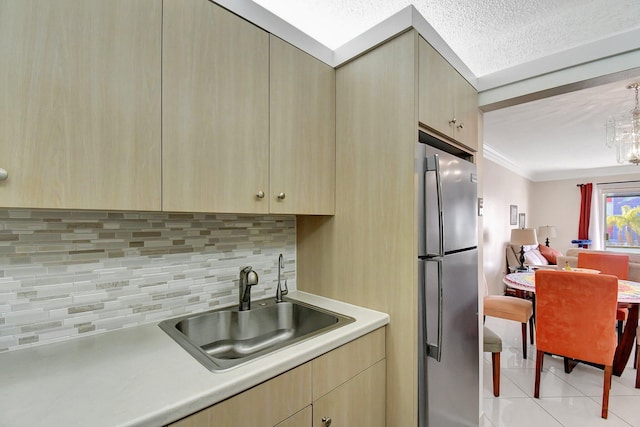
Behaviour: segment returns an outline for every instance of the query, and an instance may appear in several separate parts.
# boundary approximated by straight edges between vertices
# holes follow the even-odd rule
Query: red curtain
[[[585,184],[581,184],[580,187],[581,194],[580,215],[578,234],[578,240],[585,240],[589,239],[589,227],[591,210],[592,188],[592,183]]]

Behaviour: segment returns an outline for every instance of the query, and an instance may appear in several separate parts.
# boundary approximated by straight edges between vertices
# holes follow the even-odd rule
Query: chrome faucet
[[[284,281],[284,288],[281,283],[281,274],[284,269],[284,263],[283,256],[284,255],[280,254],[278,260],[278,280],[276,294],[276,302],[278,303],[283,302],[283,296],[288,294],[287,280]]]
[[[254,271],[253,271],[251,266],[247,266],[240,270],[239,291],[239,310],[241,311],[250,310],[251,300],[251,286],[258,285],[258,274]]]

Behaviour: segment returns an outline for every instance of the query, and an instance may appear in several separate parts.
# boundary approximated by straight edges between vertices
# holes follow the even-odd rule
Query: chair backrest
[[[595,253],[582,252],[578,253],[577,268],[587,268],[599,270],[603,274],[608,274],[613,275],[620,279],[624,280],[628,279],[629,269],[629,256],[618,254],[609,254]]]
[[[538,270],[535,274],[536,300],[536,342],[537,350],[610,366],[613,360],[616,344],[615,324],[618,289],[618,279],[611,275],[545,270]]]

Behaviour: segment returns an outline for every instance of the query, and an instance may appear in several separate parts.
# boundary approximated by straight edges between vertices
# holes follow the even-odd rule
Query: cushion
[[[538,249],[532,249],[526,252],[525,253],[525,262],[529,265],[548,265],[549,263],[547,259],[543,256],[542,255]]]
[[[563,254],[559,251],[550,247],[540,244],[538,248],[538,249],[541,254],[549,263],[549,264],[553,264],[556,265],[557,263],[557,257],[562,255]]]
[[[485,326],[483,329],[483,352],[489,352],[493,353],[502,351],[502,341],[500,337],[488,328]]]
[[[494,317],[512,320],[522,323],[526,323],[533,314],[533,305],[531,301],[515,297],[498,295],[489,295],[484,298],[484,315]]]

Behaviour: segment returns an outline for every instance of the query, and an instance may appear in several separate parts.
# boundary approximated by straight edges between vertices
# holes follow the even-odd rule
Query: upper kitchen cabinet
[[[422,124],[440,133],[475,151],[478,147],[478,100],[477,91],[433,48],[424,39],[419,36],[419,119]]]
[[[332,215],[335,209],[335,70],[331,67],[278,38],[272,35],[270,46],[270,209],[271,213]]]
[[[59,0],[55,1],[3,0],[0,4],[0,131],[0,167],[8,172],[8,178],[0,183],[0,205],[7,207],[89,209],[160,210],[161,159],[161,23],[162,5],[160,0]]]
[[[169,211],[192,211],[250,213],[268,213],[269,206],[269,34],[257,27],[207,0],[165,0],[163,14],[163,111],[162,115],[163,165],[163,209]]]

